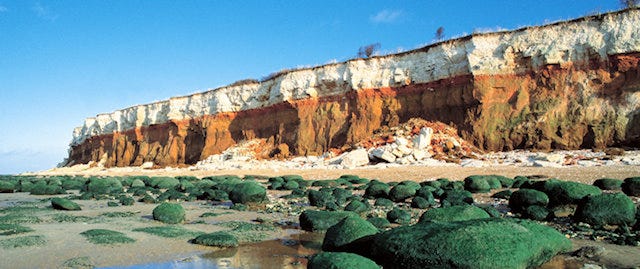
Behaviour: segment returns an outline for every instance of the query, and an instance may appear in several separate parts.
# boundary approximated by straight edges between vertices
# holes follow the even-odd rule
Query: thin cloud
[[[43,19],[51,21],[55,21],[59,16],[59,15],[50,10],[48,7],[44,6],[39,2],[36,2],[34,6],[32,7],[32,11],[39,17]]]
[[[5,6],[1,5],[0,6],[0,13],[8,11],[8,10]]]
[[[397,21],[402,15],[404,13],[400,10],[391,10],[385,9],[370,17],[370,21],[374,23],[391,23]]]

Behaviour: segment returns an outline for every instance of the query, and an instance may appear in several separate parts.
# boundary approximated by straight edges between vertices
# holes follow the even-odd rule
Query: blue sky
[[[432,42],[437,27],[444,26],[446,38],[464,35],[474,31],[500,28],[512,29],[619,9],[618,0],[458,1],[241,1],[82,0],[64,1],[0,0],[0,127],[0,174],[41,170],[53,167],[65,157],[73,128],[82,124],[85,118],[127,107],[222,86],[244,78],[260,78],[284,68],[322,64],[333,60],[342,61],[355,57],[360,46],[378,42],[383,53],[412,49]]]

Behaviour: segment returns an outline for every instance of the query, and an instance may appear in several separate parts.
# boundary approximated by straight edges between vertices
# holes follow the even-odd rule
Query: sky
[[[361,46],[380,42],[380,55],[417,48],[432,43],[437,29],[443,27],[446,40],[479,31],[520,28],[620,9],[619,0],[538,0],[534,1],[492,0],[475,1],[425,0],[408,1],[280,0],[233,1],[93,0],[60,0],[56,1],[0,0],[0,174],[12,174],[53,168],[66,157],[73,128],[82,125],[85,118],[128,107],[215,88],[248,78],[259,79],[284,68],[321,65],[333,61],[344,61],[355,57]]]

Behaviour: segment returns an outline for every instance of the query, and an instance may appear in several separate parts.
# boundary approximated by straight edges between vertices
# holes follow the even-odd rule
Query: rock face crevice
[[[355,60],[283,73],[267,81],[224,87],[205,92],[125,109],[87,119],[83,125],[75,129],[68,160],[69,165],[93,161],[101,162],[106,166],[129,166],[151,161],[159,165],[192,164],[242,141],[261,138],[271,145],[288,144],[291,153],[298,155],[318,155],[330,149],[355,144],[382,126],[394,126],[416,117],[447,123],[457,127],[462,137],[482,149],[494,151],[523,148],[538,149],[562,149],[595,148],[618,145],[639,146],[640,136],[640,10],[632,9],[614,13],[506,32],[480,34],[443,42],[405,53]]]

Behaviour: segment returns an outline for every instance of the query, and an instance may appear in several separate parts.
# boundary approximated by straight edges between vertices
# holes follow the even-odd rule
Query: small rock
[[[578,257],[582,257],[592,259],[597,259],[601,257],[604,253],[606,249],[602,246],[585,246],[578,249],[572,253],[572,256]]]
[[[422,160],[428,157],[429,156],[428,153],[422,150],[413,150],[412,153],[413,158],[416,160]]]
[[[341,160],[340,164],[346,167],[356,167],[365,165],[369,163],[369,158],[366,149],[357,149],[350,152],[349,152],[342,157]]]
[[[144,162],[140,167],[140,168],[145,169],[149,169],[153,168],[154,164],[153,162]]]
[[[486,165],[483,161],[472,159],[463,159],[460,164],[463,167],[485,167]]]
[[[539,160],[535,160],[537,161],[534,161],[533,166],[538,167],[562,167],[562,165],[558,163],[546,161]]]
[[[424,127],[420,130],[420,134],[415,137],[413,143],[414,141],[414,148],[421,150],[421,149],[425,149],[429,147],[431,143],[431,139],[433,134],[433,129],[428,127]]]
[[[373,150],[372,150],[371,154],[376,158],[383,160],[386,162],[392,163],[396,161],[396,156],[383,148],[377,148]]]
[[[409,142],[406,138],[401,137],[397,137],[395,143],[396,144],[399,146],[407,146]]]

